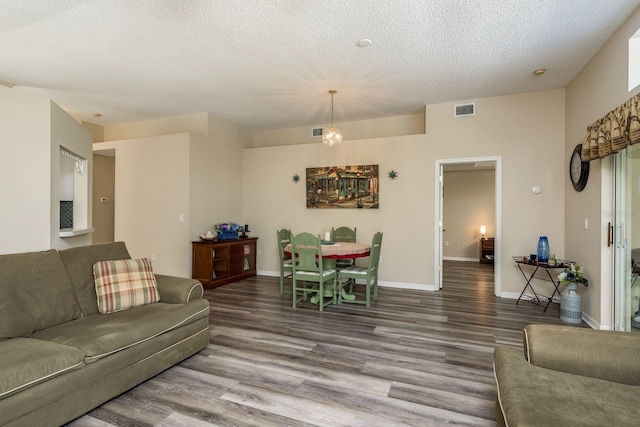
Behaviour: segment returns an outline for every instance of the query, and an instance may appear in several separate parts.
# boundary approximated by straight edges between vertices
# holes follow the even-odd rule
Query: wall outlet
[[[449,246],[449,241],[445,241],[445,246]]]
[[[461,244],[462,247],[465,247],[466,246],[466,242],[464,241],[462,241]]]
[[[261,249],[258,249],[257,252],[257,256],[260,256],[261,254]]]
[[[157,255],[153,254],[151,256],[151,261],[156,261],[156,256]]]
[[[182,214],[180,214],[178,218],[179,222],[184,222],[184,215]]]

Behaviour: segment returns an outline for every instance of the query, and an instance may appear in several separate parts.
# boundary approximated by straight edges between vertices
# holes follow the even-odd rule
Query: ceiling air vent
[[[454,117],[473,116],[475,115],[475,103],[467,103],[465,104],[455,104],[454,107]]]
[[[323,133],[323,128],[321,127],[317,127],[319,128],[312,128],[312,137],[322,137]]]

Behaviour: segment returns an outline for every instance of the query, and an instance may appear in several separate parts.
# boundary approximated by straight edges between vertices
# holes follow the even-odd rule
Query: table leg
[[[561,294],[559,290],[560,281],[556,282],[555,282],[548,269],[545,269],[548,275],[550,280],[554,285],[555,288],[551,296],[550,296],[543,312],[545,312],[552,301],[555,294],[557,292],[560,297],[562,295]]]
[[[516,304],[518,304],[523,295],[527,288],[528,287],[531,289],[537,301],[540,302],[540,300],[537,294],[533,288],[530,282],[534,277],[536,273],[539,268],[537,265],[533,272],[528,279],[526,275],[519,264],[517,264],[524,278],[525,278],[526,284],[516,302]]]

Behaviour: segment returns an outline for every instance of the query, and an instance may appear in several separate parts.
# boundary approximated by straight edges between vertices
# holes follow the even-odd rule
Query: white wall
[[[567,250],[566,257],[584,266],[586,275],[590,280],[590,288],[582,290],[583,311],[588,317],[593,326],[611,330],[612,322],[612,313],[611,248],[607,247],[607,224],[612,221],[611,180],[612,162],[610,158],[590,162],[590,175],[585,189],[579,193],[575,192],[568,178],[564,178],[566,216],[565,243]],[[567,159],[577,144],[582,143],[586,127],[639,92],[640,87],[628,92],[628,40],[640,27],[640,9],[637,9],[629,18],[614,34],[566,88],[566,135],[564,151]],[[589,219],[590,225],[589,230],[584,230],[584,218]],[[564,175],[568,177],[568,165],[565,161]]]
[[[261,236],[258,270],[270,274],[278,271],[278,258],[275,237],[276,229],[287,227],[295,232],[306,231],[317,233],[337,225],[357,226],[359,240],[368,241],[377,230],[384,232],[381,274],[381,281],[428,289],[432,286],[434,277],[433,252],[435,215],[434,204],[434,169],[436,160],[475,157],[502,156],[502,202],[502,290],[505,295],[519,294],[525,283],[510,256],[532,253],[541,234],[549,236],[553,251],[561,258],[564,254],[564,151],[564,89],[480,99],[476,99],[477,115],[473,117],[453,118],[453,103],[430,105],[426,107],[426,134],[350,141],[337,148],[328,148],[319,143],[288,146],[244,149],[244,209],[246,221],[252,223],[255,234]],[[293,175],[305,176],[305,168],[312,167],[351,164],[378,164],[380,168],[380,210],[355,210],[305,209],[305,179],[296,184],[292,180]],[[399,178],[391,181],[387,176],[391,168],[399,172]],[[543,192],[537,196],[530,191],[534,185],[542,186]]]

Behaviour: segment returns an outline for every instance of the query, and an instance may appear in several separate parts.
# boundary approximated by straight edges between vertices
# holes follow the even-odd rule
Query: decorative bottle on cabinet
[[[550,250],[549,248],[549,244],[548,240],[546,236],[540,236],[537,249],[537,256],[538,262],[544,263],[548,262]]]

